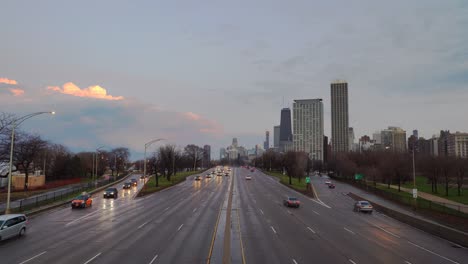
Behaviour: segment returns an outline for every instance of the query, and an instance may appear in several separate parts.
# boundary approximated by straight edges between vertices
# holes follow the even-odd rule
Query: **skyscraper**
[[[348,150],[350,151],[354,151],[354,139],[355,141],[354,129],[351,127],[349,127],[348,130],[348,145],[349,143]]]
[[[284,108],[281,110],[280,129],[280,149],[281,151],[285,151],[289,150],[293,140],[293,138],[291,126],[291,110],[288,108]]]
[[[275,149],[279,149],[280,135],[280,126],[274,126],[274,147]]]
[[[220,148],[220,160],[223,160],[221,159],[227,158],[227,156],[226,149],[224,148]]]
[[[211,161],[211,146],[209,145],[204,145],[203,150],[203,164],[206,168],[210,167]]]
[[[331,127],[332,135],[331,140],[332,146],[332,150],[334,153],[341,152],[347,152],[349,149],[349,144],[348,129],[349,125],[348,102],[348,83],[344,81],[336,81],[331,84]]]
[[[323,161],[324,156],[323,145],[324,140],[323,113],[323,106],[322,99],[308,99],[304,100],[294,100],[293,109],[293,145],[295,151],[303,151],[307,153],[312,160],[318,160]]]
[[[269,148],[269,136],[270,132],[268,130],[267,132],[266,130],[265,135],[264,150],[268,150]]]

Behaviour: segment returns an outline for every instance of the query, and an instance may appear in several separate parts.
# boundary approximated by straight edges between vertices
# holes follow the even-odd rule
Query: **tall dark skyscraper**
[[[288,108],[284,108],[281,110],[280,129],[280,147],[281,151],[285,151],[290,150],[288,149],[292,147],[293,138],[291,124],[291,110]]]
[[[332,150],[334,153],[341,152],[349,152],[349,136],[348,132],[349,126],[348,101],[348,83],[344,81],[337,81],[332,83],[331,84],[331,129],[332,135],[331,140],[332,146]]]
[[[204,167],[210,167],[211,159],[211,146],[209,145],[204,145],[203,150],[203,163]]]
[[[271,132],[267,131],[266,130],[265,135],[264,150],[268,150],[269,148],[269,143],[270,145],[269,141],[269,137],[270,133]]]

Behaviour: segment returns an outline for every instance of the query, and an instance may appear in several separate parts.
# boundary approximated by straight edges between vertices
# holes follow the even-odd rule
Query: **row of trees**
[[[16,128],[13,155],[13,164],[16,169],[25,174],[25,184],[24,189],[28,190],[28,180],[31,173],[39,170],[45,173],[46,181],[50,181],[73,178],[88,177],[92,175],[94,164],[93,160],[94,152],[87,152],[73,153],[63,145],[57,144],[44,140],[38,135],[30,134]],[[97,172],[98,176],[102,176],[108,168],[112,170],[112,175],[117,174],[125,170],[130,154],[127,148],[120,147],[107,151],[102,151],[97,154],[98,164],[98,168]],[[15,117],[12,114],[0,113],[0,161],[4,164],[9,163],[10,148],[11,142],[11,126]],[[0,175],[2,177],[7,177],[7,175]]]
[[[251,164],[264,169],[281,171],[285,170],[290,177],[294,177],[301,180],[305,173],[309,174],[311,170],[316,171],[321,171],[332,172],[335,176],[347,179],[354,179],[355,174],[362,174],[365,181],[371,181],[375,186],[378,183],[384,183],[388,185],[397,184],[399,191],[402,184],[413,180],[413,158],[411,154],[385,151],[367,151],[360,153],[354,152],[339,154],[333,157],[325,164],[320,161],[312,161],[306,153],[292,151],[285,153],[279,153],[271,151],[267,151],[262,156],[255,159]],[[424,176],[431,185],[433,194],[441,191],[438,187],[440,184],[444,186],[444,193],[448,196],[450,186],[456,186],[458,191],[458,195],[462,195],[462,188],[468,173],[468,159],[446,156],[415,155],[415,171],[416,175]]]
[[[204,151],[202,147],[191,144],[184,147],[183,150],[178,148],[175,145],[167,144],[159,147],[153,154],[147,163],[147,174],[156,174],[156,183],[158,186],[158,175],[161,175],[169,181],[171,180],[171,176],[175,175],[178,171],[193,170],[200,168],[208,168],[214,165],[213,164],[204,160]],[[137,168],[144,162],[138,160],[135,164]]]

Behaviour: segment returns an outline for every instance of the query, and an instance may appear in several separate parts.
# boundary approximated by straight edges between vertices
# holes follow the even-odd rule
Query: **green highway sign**
[[[310,177],[308,175],[306,178],[306,182],[307,184],[310,183]]]
[[[355,174],[355,180],[362,180],[363,178],[363,174]]]

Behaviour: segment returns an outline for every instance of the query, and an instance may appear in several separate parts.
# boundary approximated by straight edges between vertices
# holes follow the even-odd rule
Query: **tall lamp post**
[[[416,199],[418,194],[417,193],[416,183],[415,174],[415,147],[413,143],[412,159],[413,171],[413,188],[412,192],[413,194],[413,198]]]
[[[95,186],[97,186],[98,170],[98,166],[99,154],[101,149],[105,147],[104,146],[100,146],[100,147],[96,149],[95,160],[95,176],[94,178]]]
[[[11,187],[12,175],[11,177],[12,172],[13,154],[14,143],[15,129],[17,127],[23,122],[26,120],[39,115],[44,114],[50,114],[54,115],[56,113],[53,111],[49,111],[47,112],[38,112],[26,115],[22,117],[13,120],[12,125],[11,141],[10,152],[9,170],[8,179],[8,187],[7,200],[6,211],[5,209],[6,214],[10,213],[10,205]]]
[[[152,144],[159,141],[163,140],[165,139],[159,138],[161,139],[156,139],[148,142],[143,146],[145,146],[144,153],[144,173],[143,175],[146,180],[146,161],[147,163],[146,156],[147,148]]]

